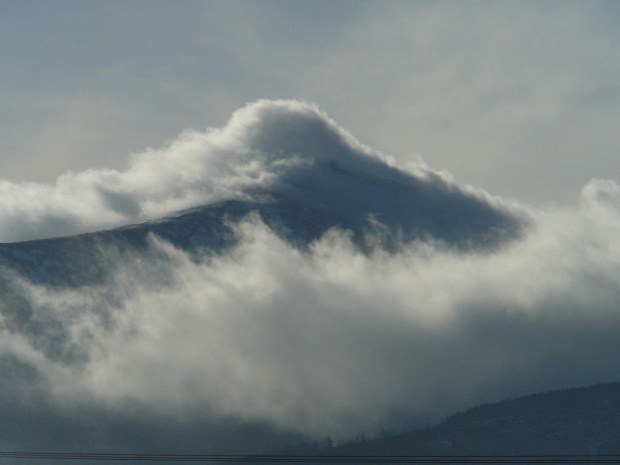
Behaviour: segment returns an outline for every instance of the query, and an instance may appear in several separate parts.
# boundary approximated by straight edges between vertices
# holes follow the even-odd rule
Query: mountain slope
[[[428,240],[459,249],[486,249],[496,247],[519,236],[525,228],[525,220],[509,210],[495,205],[483,197],[463,190],[428,170],[422,177],[391,167],[379,159],[355,152],[341,140],[332,141],[333,159],[325,160],[311,158],[289,170],[280,182],[267,191],[248,190],[243,200],[233,199],[207,204],[150,221],[103,231],[61,238],[42,239],[18,243],[0,244],[0,265],[23,275],[36,284],[77,285],[101,281],[105,261],[99,252],[107,247],[134,248],[144,246],[146,237],[151,233],[187,251],[204,248],[217,252],[232,244],[229,222],[237,222],[250,213],[257,213],[279,236],[297,246],[304,247],[334,227],[349,231],[357,245],[363,249],[369,246],[364,239],[372,235],[374,244],[393,250],[413,240]]]
[[[609,383],[587,387],[547,392],[480,406],[452,416],[442,421],[439,425],[422,430],[331,448],[308,446],[290,450],[297,453],[336,455],[394,455],[398,456],[417,455],[477,455],[481,456],[512,455],[620,455],[620,383]]]

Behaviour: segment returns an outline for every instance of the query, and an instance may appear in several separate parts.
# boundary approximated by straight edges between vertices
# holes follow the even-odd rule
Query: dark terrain
[[[329,439],[313,444],[303,445],[286,451],[287,454],[327,455],[402,456],[475,456],[566,455],[620,455],[620,383],[608,383],[594,386],[554,391],[479,406],[444,419],[439,425],[420,430],[396,434],[386,433],[379,438],[358,440],[344,445],[332,446]]]

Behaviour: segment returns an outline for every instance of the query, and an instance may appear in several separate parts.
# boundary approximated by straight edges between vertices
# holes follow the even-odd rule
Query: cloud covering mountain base
[[[302,103],[313,118],[292,118],[291,126],[282,126],[282,104],[263,103],[224,130],[207,136],[212,146],[235,124],[245,124],[243,134],[260,146],[263,158],[238,139],[233,162],[247,155],[247,163],[226,165],[222,156],[212,184],[197,175],[188,188],[155,206],[154,183],[141,180],[149,199],[134,193],[131,202],[117,191],[103,195],[112,211],[125,212],[125,218],[226,198],[244,199],[268,191],[311,199],[318,205],[362,197],[352,184],[332,182],[328,195],[314,190],[326,176],[363,178],[378,186],[415,184],[424,186],[436,203],[424,206],[432,212],[462,213],[464,220],[444,218],[457,231],[427,225],[424,235],[396,236],[386,249],[381,226],[365,230],[363,249],[347,224],[336,225],[301,248],[255,213],[230,222],[231,246],[220,250],[184,249],[152,235],[141,250],[105,248],[109,276],[104,282],[78,286],[46,286],[6,269],[3,275],[2,323],[0,342],[3,394],[17,409],[35,406],[74,419],[93,411],[93,428],[130,423],[127,412],[133,412],[145,435],[157,436],[163,418],[176,425],[211,425],[233,421],[277,434],[346,437],[403,422],[431,421],[472,405],[548,389],[617,380],[620,288],[620,187],[613,181],[594,180],[582,190],[582,205],[571,210],[541,211],[508,203],[472,189],[461,189],[445,176],[420,165],[405,171],[376,154],[352,163],[351,147],[371,154],[339,129],[310,131],[304,123],[335,125]],[[453,237],[486,243],[488,231],[503,230],[493,247],[453,247]],[[323,157],[310,160],[316,166],[338,160],[328,171],[307,171],[300,144]],[[182,175],[175,163],[169,170],[170,182],[157,181],[165,189],[198,172],[195,163]],[[139,157],[127,173],[70,175],[70,179],[122,178],[146,159]],[[339,134],[338,144],[303,137],[308,134]],[[76,216],[65,224],[98,225],[92,216]],[[195,134],[179,143],[187,155],[199,136]],[[389,227],[403,215],[396,211],[382,218]],[[321,148],[344,147],[345,157]],[[247,128],[272,128],[266,134],[249,132]],[[35,223],[24,222],[12,231],[27,230]],[[258,124],[246,122],[259,114],[266,118]],[[169,152],[154,164],[164,167]],[[312,179],[297,174],[320,173]],[[2,230],[11,235],[7,219]],[[276,138],[274,126],[285,132]],[[286,157],[272,155],[286,149]]]

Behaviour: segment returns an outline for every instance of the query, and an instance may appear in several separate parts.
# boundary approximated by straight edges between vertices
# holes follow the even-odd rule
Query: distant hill
[[[481,405],[443,420],[439,425],[421,430],[331,447],[329,440],[288,450],[286,454],[355,455],[593,455],[620,454],[620,383],[609,383],[594,386],[554,391],[507,400],[497,403]]]

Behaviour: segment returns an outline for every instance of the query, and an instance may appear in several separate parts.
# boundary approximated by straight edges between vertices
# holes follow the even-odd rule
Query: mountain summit
[[[139,223],[176,214],[180,211],[227,201],[246,202],[246,209],[269,209],[268,205],[310,211],[320,225],[317,234],[335,226],[351,229],[357,236],[372,222],[378,222],[405,241],[415,238],[433,239],[463,246],[487,245],[514,236],[520,230],[520,222],[507,206],[481,192],[461,188],[444,175],[420,164],[406,170],[387,157],[362,145],[313,105],[292,101],[260,101],[235,112],[224,129],[211,129],[206,132],[187,131],[163,150],[150,150],[134,157],[125,171],[95,170],[61,176],[55,185],[20,185],[3,182],[2,187],[3,200],[0,204],[0,243],[65,236]]]
[[[162,151],[150,151],[135,159],[125,172],[89,172],[61,177],[55,187],[42,186],[39,193],[43,197],[46,189],[52,189],[54,198],[71,191],[75,196],[65,204],[57,202],[48,212],[38,214],[47,199],[30,196],[30,203],[23,202],[9,212],[0,204],[0,228],[9,237],[34,237],[95,228],[102,230],[75,236],[0,245],[2,264],[40,283],[84,283],[97,274],[99,258],[93,255],[102,244],[125,247],[143,245],[148,234],[152,233],[186,250],[201,248],[217,251],[230,242],[230,221],[237,221],[251,213],[258,214],[274,232],[297,246],[306,246],[333,228],[349,231],[360,248],[381,245],[392,250],[412,240],[427,240],[460,249],[476,249],[493,247],[518,236],[524,226],[523,218],[488,195],[460,187],[444,175],[420,164],[407,171],[387,157],[362,145],[313,105],[292,101],[260,101],[236,112],[224,129],[184,133],[181,138]]]

